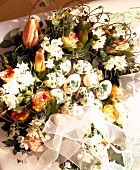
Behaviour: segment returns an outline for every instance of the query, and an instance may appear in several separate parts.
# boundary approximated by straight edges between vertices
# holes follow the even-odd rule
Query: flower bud
[[[44,61],[45,61],[44,52],[42,48],[40,48],[36,53],[35,58],[34,65],[35,63],[34,67],[35,65],[35,69],[37,72],[41,72],[45,70],[46,69],[46,65]]]
[[[39,37],[38,39],[38,35],[39,23],[37,20],[33,19],[29,19],[26,24],[24,28],[23,34],[22,37],[23,42],[26,47],[32,47],[36,45],[38,41]]]

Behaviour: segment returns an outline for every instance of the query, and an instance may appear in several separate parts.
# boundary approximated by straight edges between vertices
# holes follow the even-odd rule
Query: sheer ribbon
[[[140,72],[136,73],[135,73],[127,75],[121,76],[120,83],[121,87],[123,91],[123,95],[121,96],[119,96],[119,100],[123,103],[126,109],[128,118],[126,123],[125,123],[123,128],[126,135],[126,142],[125,144],[127,149],[126,150],[126,156],[124,153],[124,160],[126,157],[126,164],[127,164],[129,168],[127,169],[129,170],[130,166],[133,169],[139,169],[140,165],[140,130],[139,132],[140,126]],[[129,156],[129,160],[128,158]]]
[[[52,115],[46,123],[45,127],[43,131],[52,138],[48,141],[44,141],[45,146],[46,150],[42,155],[39,160],[37,165],[36,168],[37,169],[45,167],[52,165],[55,161],[59,161],[59,164],[64,162],[65,161],[69,160],[71,161],[82,169],[82,166],[80,165],[76,155],[81,152],[80,151],[83,143],[90,144],[92,144],[92,138],[84,138],[84,136],[87,132],[87,130],[91,123],[93,123],[96,129],[103,135],[105,139],[109,144],[114,143],[112,144],[118,145],[122,147],[124,146],[125,139],[125,135],[122,129],[117,126],[110,123],[104,119],[103,113],[96,108],[92,106],[85,106],[81,107],[81,116],[75,118],[68,115],[60,114]],[[96,155],[96,152],[92,151],[92,156],[101,160],[102,164],[107,167],[108,161],[108,156],[106,152],[105,152],[100,155]],[[70,111],[75,113],[75,110]],[[90,166],[93,166],[92,165],[90,161]],[[88,164],[87,167],[89,166]]]

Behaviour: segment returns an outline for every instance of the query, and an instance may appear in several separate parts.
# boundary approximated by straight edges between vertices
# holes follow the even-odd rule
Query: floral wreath
[[[7,48],[6,52],[1,55],[3,69],[0,73],[0,85],[1,121],[4,122],[2,129],[7,132],[7,140],[2,142],[7,146],[14,146],[13,153],[21,152],[23,154],[28,153],[39,154],[37,163],[37,167],[46,167],[56,161],[59,162],[60,169],[82,169],[84,168],[91,169],[95,168],[102,169],[107,166],[111,162],[115,161],[116,165],[124,166],[122,154],[125,147],[125,134],[123,130],[123,121],[127,120],[127,115],[123,109],[118,97],[123,94],[119,87],[119,82],[120,76],[132,73],[139,71],[139,65],[135,54],[133,51],[133,40],[136,35],[127,23],[112,23],[110,19],[110,13],[104,11],[102,5],[95,9],[91,10],[89,6],[81,3],[80,5],[74,6],[67,8],[59,8],[53,12],[51,19],[42,22],[30,15],[23,31],[17,29],[10,31],[10,40],[4,40],[0,45],[3,48]],[[48,1],[43,1],[39,6],[44,6],[48,5]],[[116,29],[121,27],[121,33]],[[14,50],[8,50],[12,45]]]

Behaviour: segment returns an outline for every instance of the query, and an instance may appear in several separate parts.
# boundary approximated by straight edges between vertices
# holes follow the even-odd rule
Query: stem
[[[39,1],[40,0],[37,0],[35,4],[33,6],[29,14],[29,20],[31,15],[31,14],[34,8],[37,4]]]

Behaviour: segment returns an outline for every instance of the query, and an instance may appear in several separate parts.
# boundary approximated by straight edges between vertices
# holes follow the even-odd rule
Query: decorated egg
[[[87,61],[83,60],[77,60],[79,61],[75,61],[77,62],[73,64],[73,69],[75,73],[81,74],[85,74],[90,73],[92,69],[92,65]]]
[[[79,100],[82,105],[84,105],[88,103],[93,103],[94,99],[94,95],[93,92],[85,87],[80,87],[78,91],[77,92],[76,96],[78,100]]]
[[[64,103],[66,99],[66,97],[67,97],[65,92],[63,90],[59,89],[52,89],[50,92],[50,94],[51,96],[56,98],[57,102],[57,104]]]
[[[90,74],[86,74],[83,78],[83,82],[86,87],[94,87],[94,88],[98,86],[99,84],[98,78],[96,74],[92,73],[88,73]]]
[[[44,81],[44,84],[48,87],[52,88],[56,88],[60,87],[64,84],[65,80],[65,79],[64,75],[63,75],[58,72],[53,72],[55,73],[50,73],[46,75],[46,79],[48,79]]]
[[[66,114],[73,117],[77,118],[81,118],[80,117],[82,118],[83,113],[84,115],[84,112],[81,106],[77,105],[78,104],[66,102],[63,106],[61,106],[60,110],[62,114]]]
[[[63,90],[64,88],[65,93],[70,94],[74,93],[75,92],[79,89],[81,81],[80,75],[78,74],[73,74],[69,76],[64,83]]]
[[[77,104],[69,102],[65,102],[60,108],[60,112],[63,114],[68,114],[68,111],[72,109],[77,106]]]
[[[95,76],[97,76],[99,81],[103,80],[104,78],[104,76],[102,70],[97,69],[99,68],[95,68],[91,71],[95,74],[97,75]]]
[[[96,97],[101,100],[104,100],[108,98],[111,92],[112,88],[112,84],[109,80],[105,80],[101,82],[99,86],[96,90]]]
[[[65,60],[67,61],[62,62],[56,66],[56,70],[61,73],[61,74],[66,75],[70,72],[71,68],[71,61],[69,60]]]

